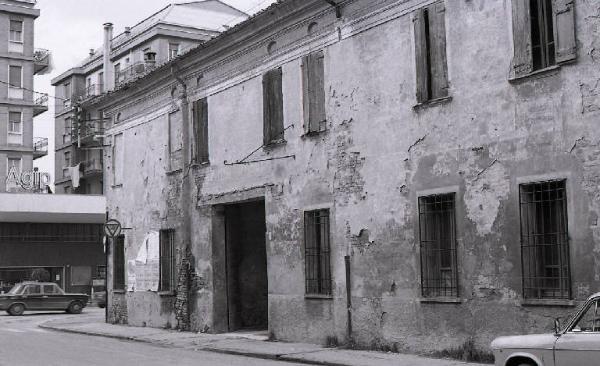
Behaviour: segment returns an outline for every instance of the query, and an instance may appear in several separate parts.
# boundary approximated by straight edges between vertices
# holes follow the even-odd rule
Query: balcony
[[[35,139],[34,137],[33,152],[33,158],[34,160],[45,156],[48,154],[48,138],[44,138],[36,137]]]
[[[102,160],[99,156],[95,158],[88,159],[81,162],[82,170],[82,178],[89,178],[103,175],[102,174],[102,168],[103,170]]]
[[[93,84],[87,86],[85,91],[84,98],[89,98],[95,96],[101,95],[103,93],[104,89],[103,84]]]
[[[34,66],[34,74],[44,74],[50,72],[50,65],[51,51],[44,49],[36,49],[33,54]]]
[[[159,63],[155,61],[148,61],[136,63],[130,66],[125,69],[118,72],[115,76],[115,82],[116,88],[120,86],[143,76],[148,73],[154,70]]]
[[[37,98],[34,101],[33,116],[35,117],[47,111],[48,111],[48,95],[46,94],[38,94]]]
[[[78,125],[74,125],[71,131],[71,142],[77,143],[81,146],[91,146],[102,145],[102,140],[104,132],[103,121],[85,121]]]

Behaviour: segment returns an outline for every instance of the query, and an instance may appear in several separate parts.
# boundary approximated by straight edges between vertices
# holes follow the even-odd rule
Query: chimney
[[[115,76],[114,73],[114,68],[111,61],[112,40],[113,36],[113,24],[109,22],[104,24],[104,32],[103,55],[103,74],[104,78],[103,82],[105,91],[110,91],[114,89]]]
[[[95,55],[95,49],[91,48],[89,52],[89,55],[90,57]]]
[[[125,27],[125,31],[124,32],[126,36],[130,36],[131,32],[131,27]]]

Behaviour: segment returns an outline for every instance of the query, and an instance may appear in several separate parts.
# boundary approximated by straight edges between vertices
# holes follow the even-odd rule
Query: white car
[[[542,334],[500,337],[494,340],[491,344],[495,357],[495,366],[600,366],[600,292],[588,298],[589,299],[577,311],[570,316],[563,326],[555,320],[555,334]]]

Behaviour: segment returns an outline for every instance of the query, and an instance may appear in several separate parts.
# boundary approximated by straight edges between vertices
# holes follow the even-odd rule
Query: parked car
[[[0,295],[0,310],[4,310],[11,315],[21,315],[27,310],[63,310],[73,314],[79,314],[87,304],[88,300],[88,295],[84,294],[66,294],[56,283],[38,282],[22,282],[14,286],[8,293]]]
[[[562,326],[557,319],[554,324],[554,334],[543,334],[500,337],[494,340],[491,345],[495,356],[495,365],[501,366],[600,366],[600,292],[587,299],[585,303],[567,319]]]
[[[106,291],[97,291],[93,293],[92,300],[99,308],[105,308],[106,306]]]

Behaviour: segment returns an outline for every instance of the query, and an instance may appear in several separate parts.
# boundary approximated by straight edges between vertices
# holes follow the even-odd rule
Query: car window
[[[22,285],[16,285],[7,293],[12,295],[21,294],[24,288],[24,286]]]
[[[43,290],[44,294],[55,294],[57,293],[55,285],[49,284],[51,285],[43,285]]]
[[[28,285],[25,291],[24,290],[24,294],[41,294],[41,286],[39,285]]]
[[[583,332],[587,333],[592,332],[600,332],[600,300],[596,300],[591,302],[589,306],[583,314],[571,329],[572,332]]]

